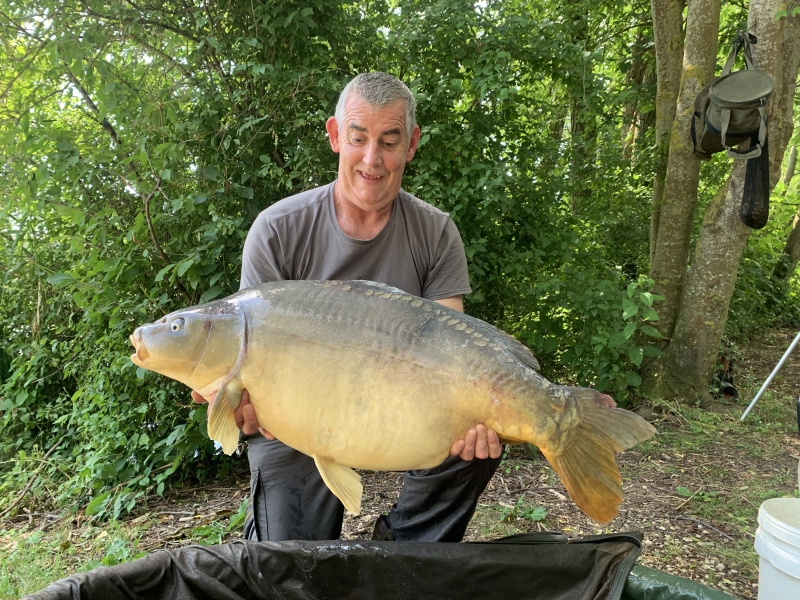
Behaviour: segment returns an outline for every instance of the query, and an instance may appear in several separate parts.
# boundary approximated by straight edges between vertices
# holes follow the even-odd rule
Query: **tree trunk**
[[[672,338],[660,363],[662,393],[671,390],[688,400],[706,398],[718,356],[718,352],[736,280],[737,268],[751,232],[739,219],[739,207],[742,199],[747,161],[736,160],[729,178],[712,200],[701,228],[688,280]],[[786,123],[792,116],[794,89],[798,66],[792,46],[798,44],[797,20],[788,25],[789,19],[775,19],[774,15],[782,8],[781,0],[751,0],[748,23],[750,31],[758,37],[758,44],[753,47],[754,61],[758,68],[769,74],[775,82],[775,92],[767,105],[770,152],[770,190],[775,185],[780,173],[780,166],[787,144]]]
[[[650,239],[650,265],[653,263],[660,220],[661,201],[664,187],[669,149],[669,133],[675,118],[681,78],[684,49],[683,12],[684,0],[651,0],[655,46],[657,81],[655,131],[657,159],[652,201]]]
[[[775,267],[772,276],[773,280],[787,281],[793,275],[800,260],[800,209],[798,209],[792,223],[790,232],[788,236],[787,241]],[[795,144],[790,152],[783,182],[785,187],[784,192],[784,196],[790,184],[796,170],[798,149]]]
[[[655,281],[654,292],[666,298],[658,307],[660,318],[658,329],[666,339],[671,337],[677,318],[684,287],[699,180],[700,162],[693,154],[690,129],[695,97],[710,82],[714,75],[720,14],[720,0],[689,0],[682,77],[675,120],[672,125],[667,168],[661,204],[655,250],[651,264],[651,277]]]
[[[591,87],[593,86],[592,65],[589,58],[584,58],[584,72],[580,81],[573,81],[569,88],[570,101],[571,139],[571,204],[573,213],[578,214],[585,209],[592,196],[592,183],[595,178],[596,162],[597,117],[594,109],[586,101],[591,98]],[[581,6],[575,5],[565,10],[565,17],[571,19],[573,23],[572,35],[575,42],[582,44],[586,57],[594,46],[590,39],[589,16],[584,14]]]
[[[644,127],[653,125],[652,111],[642,114],[642,101],[629,98],[625,103],[622,110],[623,111],[621,132],[622,160],[630,160],[634,154],[635,146],[638,139],[643,133]],[[624,84],[626,88],[641,88],[644,83],[653,83],[653,51],[647,47],[649,43],[649,37],[645,37],[641,31],[632,47],[632,65],[626,75]]]

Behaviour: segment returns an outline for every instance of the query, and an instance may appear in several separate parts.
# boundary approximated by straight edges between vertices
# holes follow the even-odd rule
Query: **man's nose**
[[[377,141],[373,142],[369,142],[365,148],[364,162],[369,165],[377,166],[382,163],[382,149],[379,143]]]

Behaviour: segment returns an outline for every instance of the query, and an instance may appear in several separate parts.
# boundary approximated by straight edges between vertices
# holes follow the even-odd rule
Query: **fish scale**
[[[495,429],[505,442],[535,444],[542,450],[577,505],[595,520],[604,523],[613,519],[622,500],[621,478],[613,454],[652,436],[654,429],[639,416],[616,407],[610,398],[591,389],[554,385],[537,373],[538,363],[528,349],[509,335],[476,318],[385,285],[362,281],[340,282],[287,281],[264,284],[211,303],[176,311],[155,323],[138,328],[130,338],[137,351],[131,358],[136,364],[182,382],[214,400],[209,409],[209,436],[221,443],[224,452],[231,453],[239,442],[234,413],[246,388],[260,424],[286,444],[313,458],[326,484],[352,513],[360,510],[362,487],[354,469],[405,470],[435,467],[446,458],[453,443],[479,422]]]

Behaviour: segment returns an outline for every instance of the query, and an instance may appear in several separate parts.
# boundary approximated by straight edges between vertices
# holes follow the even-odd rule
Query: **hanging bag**
[[[749,43],[755,43],[755,37],[743,32],[739,32],[720,76],[712,81],[696,98],[691,130],[695,157],[708,160],[715,153],[725,151],[730,158],[747,159],[758,157],[766,140],[767,128],[766,102],[773,92],[774,87],[771,77],[754,67]],[[739,49],[743,49],[746,69],[730,72]],[[754,138],[755,142],[748,150],[737,150],[734,146]]]
[[[755,36],[740,30],[720,76],[712,81],[696,98],[691,127],[691,135],[694,147],[694,155],[703,160],[709,160],[712,154],[725,151],[729,158],[748,160],[740,217],[744,224],[755,229],[763,227],[768,220],[769,168],[766,103],[774,89],[773,81],[766,73],[755,69],[750,48],[757,41]],[[731,72],[738,51],[743,50],[745,69]],[[738,150],[735,146],[750,141],[748,149]]]

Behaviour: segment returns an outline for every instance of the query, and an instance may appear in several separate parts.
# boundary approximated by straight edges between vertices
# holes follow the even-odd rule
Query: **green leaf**
[[[652,306],[653,302],[653,295],[649,292],[644,292],[639,294],[639,298],[645,305],[649,307]]]
[[[163,268],[157,273],[155,277],[155,281],[158,282],[162,281],[164,277],[169,271],[175,267],[175,265],[174,264],[170,264]]]
[[[637,387],[641,386],[642,381],[641,377],[636,373],[632,371],[627,371],[625,374],[625,379],[630,386]]]
[[[69,219],[82,227],[85,223],[85,215],[80,209],[58,203],[54,203],[53,206],[56,211],[61,217]]]
[[[642,348],[644,356],[651,357],[659,357],[664,353],[660,349],[654,346],[644,346]]]
[[[545,519],[547,515],[547,511],[545,507],[536,505],[532,510],[526,511],[525,516],[532,521],[537,522]]]
[[[646,308],[642,310],[642,320],[648,321],[655,322],[659,320],[659,316],[656,310],[652,308]]]
[[[199,303],[205,303],[216,298],[223,293],[224,289],[222,286],[214,286],[202,294],[199,300]]]
[[[631,361],[635,366],[639,367],[642,362],[644,354],[642,347],[634,346],[628,347],[628,354]]]
[[[77,280],[71,275],[63,272],[59,272],[54,274],[47,277],[46,281],[52,285],[59,286],[65,286],[73,283]]]
[[[677,486],[676,488],[676,492],[679,496],[687,498],[687,497],[691,497],[693,495],[690,489],[689,489],[684,486]]]
[[[186,271],[194,265],[194,261],[192,257],[184,260],[177,263],[177,276],[183,276],[186,272]]]
[[[645,325],[640,329],[647,335],[654,338],[658,339],[662,339],[663,335],[656,329],[651,326]]]
[[[85,509],[85,513],[90,516],[98,514],[104,509],[104,504],[109,496],[111,492],[106,492],[94,497],[88,504]]]
[[[637,325],[636,322],[629,322],[626,326],[623,332],[625,339],[629,339],[637,329]]]
[[[608,346],[612,348],[620,346],[627,339],[624,332],[618,332],[609,337]]]
[[[627,299],[623,299],[622,305],[623,307],[623,319],[629,319],[638,313],[639,309],[638,305]]]

